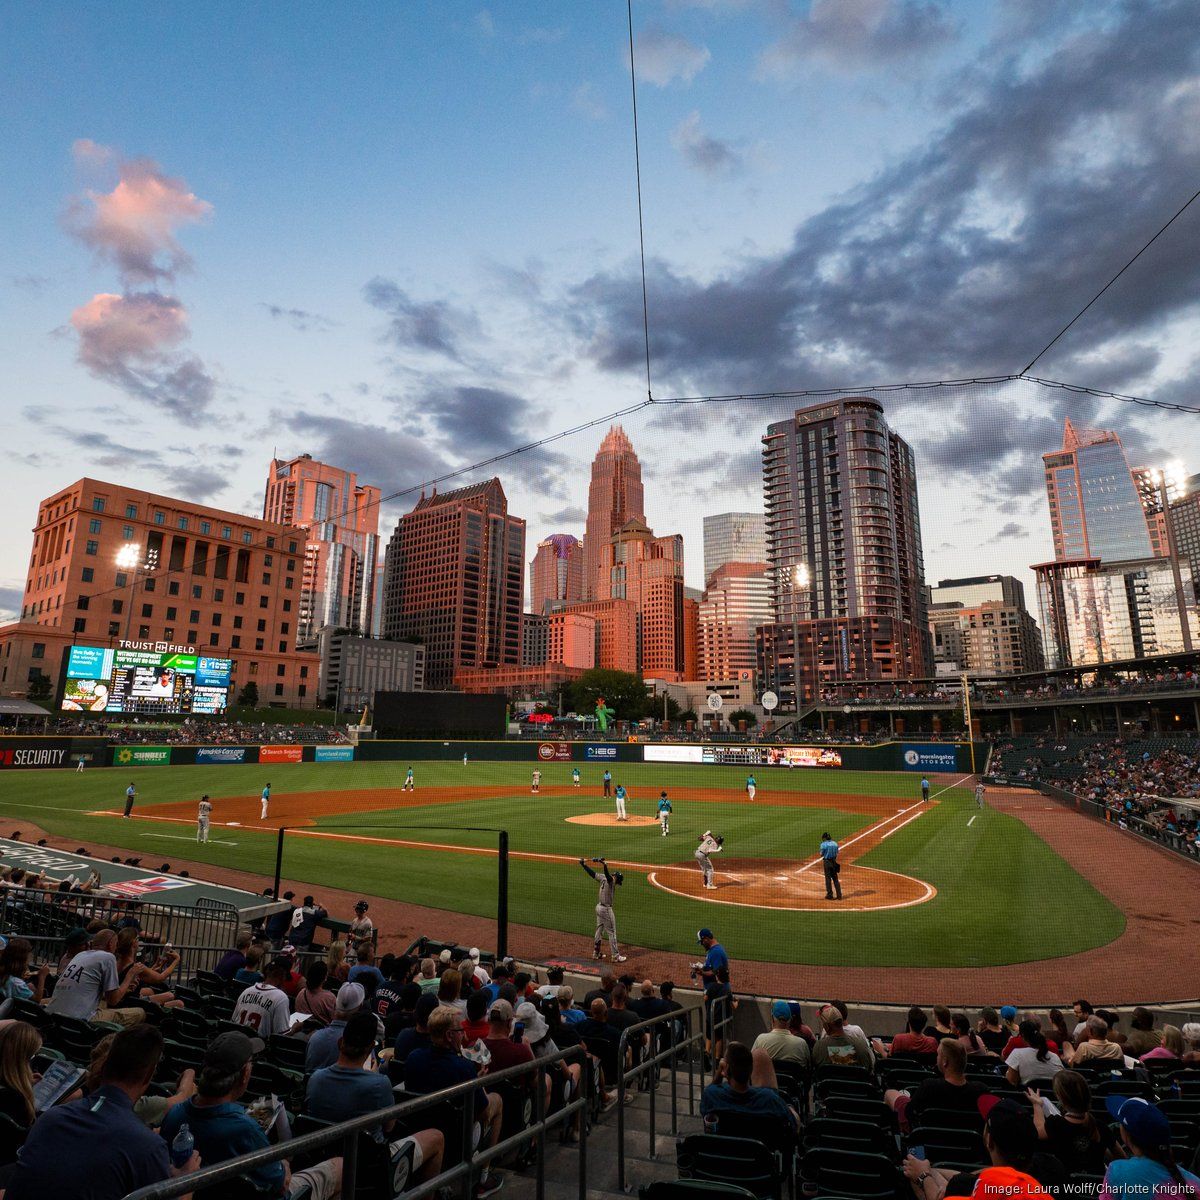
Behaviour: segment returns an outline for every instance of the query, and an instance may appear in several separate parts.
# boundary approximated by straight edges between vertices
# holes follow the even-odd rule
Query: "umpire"
[[[840,866],[838,862],[839,846],[826,831],[822,836],[819,850],[823,865],[825,884],[825,899],[830,900],[835,899],[842,900],[842,890],[840,882]]]

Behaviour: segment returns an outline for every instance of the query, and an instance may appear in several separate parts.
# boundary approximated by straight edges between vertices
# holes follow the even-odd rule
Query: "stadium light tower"
[[[155,549],[147,549],[143,558],[142,548],[136,543],[130,542],[123,545],[114,558],[117,568],[130,572],[129,595],[125,626],[124,640],[129,641],[130,626],[133,611],[137,581],[140,575],[151,573],[157,569],[159,552]]]

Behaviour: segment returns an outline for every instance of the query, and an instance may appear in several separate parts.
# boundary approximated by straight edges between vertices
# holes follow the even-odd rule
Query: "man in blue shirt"
[[[317,1031],[309,1038],[306,1049],[305,1069],[308,1073],[332,1065],[337,1061],[339,1041],[350,1018],[362,1009],[366,999],[365,991],[360,984],[349,982],[342,985],[336,997],[334,1018],[330,1025]]]
[[[746,783],[746,790],[749,800],[752,801],[755,799],[756,791],[756,777],[751,773],[747,778]]]
[[[356,948],[357,963],[348,972],[348,981],[355,983],[364,988],[368,998],[373,997],[377,989],[388,981],[375,964],[374,945],[369,941],[361,941]]]
[[[74,1200],[118,1200],[130,1192],[200,1168],[202,1158],[196,1153],[181,1169],[172,1168],[167,1144],[134,1115],[133,1107],[150,1085],[162,1054],[163,1038],[154,1026],[140,1025],[117,1033],[102,1069],[99,1088],[82,1099],[49,1110],[35,1121],[21,1150],[5,1196],[15,1200],[41,1200],[69,1196]]]
[[[928,802],[930,797],[930,785],[927,778],[923,777],[921,781],[921,796],[923,802]]]
[[[840,882],[840,865],[838,861],[839,846],[829,833],[825,832],[819,847],[819,851],[822,861],[825,883],[825,899],[830,900],[835,899],[842,900],[842,890]]]
[[[742,1043],[730,1042],[714,1074],[714,1082],[705,1088],[701,1100],[701,1115],[719,1114],[723,1112],[742,1112],[778,1121],[782,1127],[794,1135],[798,1129],[798,1115],[780,1098],[772,1062],[764,1050],[756,1053]]]
[[[359,1012],[346,1023],[339,1044],[338,1060],[334,1065],[317,1070],[309,1079],[306,1089],[306,1110],[312,1117],[333,1123],[343,1122],[393,1106],[397,1101],[388,1077],[368,1065],[376,1047],[377,1023],[372,1013]],[[440,1173],[445,1137],[437,1129],[424,1129],[389,1144],[394,1176],[407,1181],[414,1176],[423,1181]],[[393,1119],[370,1132],[377,1142],[385,1143],[395,1124]]]
[[[603,773],[602,779],[603,781],[603,793],[605,797],[610,797],[612,793],[612,776],[610,771],[606,768]]]
[[[168,1110],[160,1131],[165,1144],[170,1146],[183,1124],[187,1124],[202,1162],[210,1166],[247,1153],[268,1148],[270,1144],[265,1132],[238,1101],[250,1081],[253,1056],[264,1049],[264,1042],[234,1030],[217,1036],[208,1046],[196,1079],[196,1095]],[[307,1200],[330,1200],[340,1192],[342,1161],[336,1157],[293,1175],[286,1160],[265,1165],[246,1173],[265,1200],[303,1197]]]

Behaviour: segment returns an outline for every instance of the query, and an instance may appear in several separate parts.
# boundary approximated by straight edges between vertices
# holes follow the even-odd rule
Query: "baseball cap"
[[[703,939],[713,937],[712,931],[706,927],[700,929],[697,934],[697,941],[703,941]]]
[[[1017,1007],[1010,1005],[1005,1005],[1000,1008],[1000,1015],[1002,1019],[1007,1021],[1015,1018],[1017,1014]]]
[[[480,960],[480,950],[476,947],[471,947],[468,952],[468,958],[473,962],[477,964]]]
[[[343,1013],[352,1013],[361,1008],[365,1000],[366,995],[364,987],[357,983],[348,983],[342,985],[337,994],[336,1001],[336,1011]]]
[[[790,1020],[791,1016],[791,1008],[787,1001],[781,1000],[777,1000],[773,1002],[771,1012],[773,1018],[780,1020]]]
[[[443,963],[450,963],[452,956],[449,948],[443,948],[439,956],[439,961]]]
[[[204,1055],[202,1070],[211,1070],[214,1074],[229,1075],[240,1070],[257,1054],[265,1050],[265,1044],[261,1039],[252,1037],[238,1031],[228,1031],[217,1036],[209,1045]]]
[[[831,1004],[824,1004],[818,1010],[817,1015],[823,1026],[828,1027],[832,1027],[845,1021],[839,1009]]]
[[[1146,1150],[1171,1145],[1171,1130],[1169,1120],[1159,1108],[1139,1097],[1126,1097],[1118,1095],[1110,1095],[1104,1100],[1110,1114],[1128,1133],[1131,1140],[1141,1149]]]

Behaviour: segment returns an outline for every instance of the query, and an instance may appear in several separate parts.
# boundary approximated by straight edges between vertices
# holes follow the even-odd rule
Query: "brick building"
[[[765,562],[728,562],[720,565],[709,578],[704,599],[698,607],[699,655],[698,674],[687,677],[714,681],[735,678],[738,671],[756,669],[756,631],[759,626],[769,624],[773,619],[772,588],[770,575]]]
[[[596,667],[637,673],[638,614],[636,605],[625,599],[609,599],[571,605],[560,605],[559,611],[589,616],[595,620],[595,650],[594,663]]]

